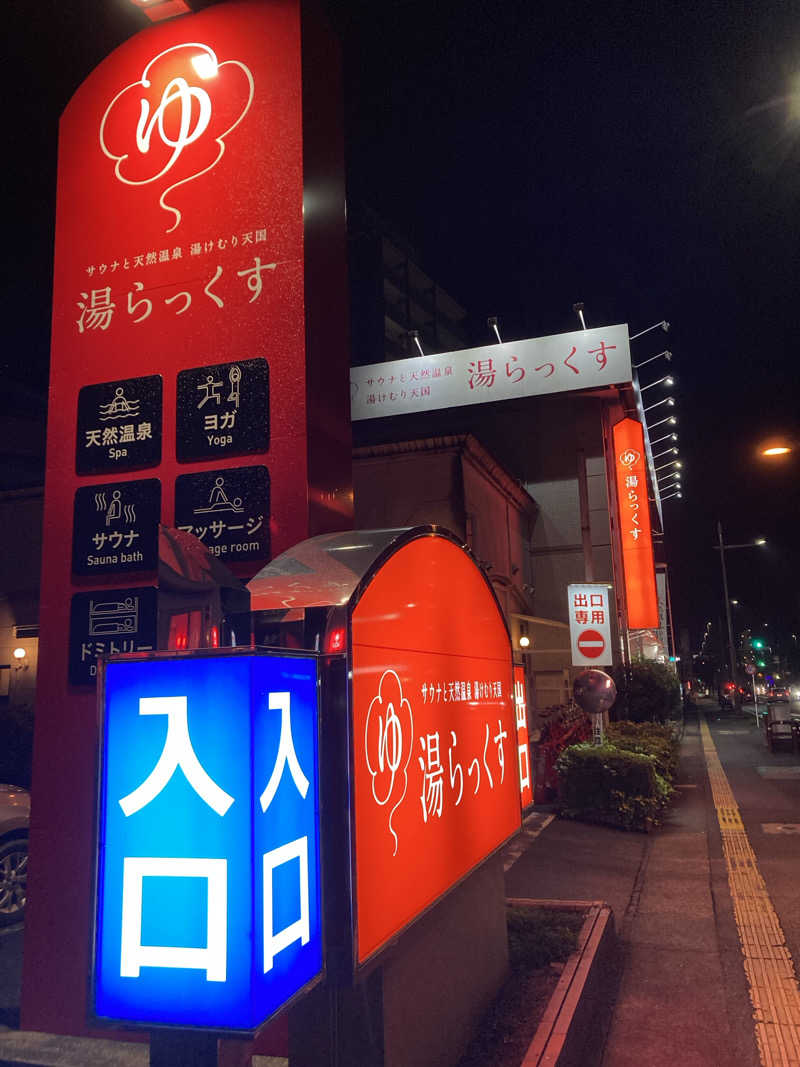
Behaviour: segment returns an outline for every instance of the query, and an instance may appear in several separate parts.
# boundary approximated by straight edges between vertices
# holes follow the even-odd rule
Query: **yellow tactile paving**
[[[706,722],[701,718],[700,726],[702,745],[721,834],[735,919],[741,944],[761,1062],[766,1067],[800,1067],[800,991],[794,965],[777,915],[772,905],[731,789]]]

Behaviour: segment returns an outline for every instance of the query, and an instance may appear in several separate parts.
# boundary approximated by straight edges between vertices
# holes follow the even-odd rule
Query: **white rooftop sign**
[[[351,419],[358,420],[570,391],[600,388],[632,381],[628,325],[617,325],[411,358],[351,368]]]

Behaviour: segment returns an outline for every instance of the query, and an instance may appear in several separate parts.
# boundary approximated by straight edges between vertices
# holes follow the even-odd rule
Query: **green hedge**
[[[512,905],[506,908],[509,949],[509,962],[513,971],[542,967],[552,962],[565,961],[577,947],[579,934],[585,917],[579,912],[561,909]]]
[[[561,755],[555,765],[559,776],[561,814],[566,817],[613,825],[630,830],[646,830],[658,824],[672,792],[668,779],[658,771],[656,756],[622,747],[607,740],[602,746],[586,743],[569,747]]]
[[[679,752],[679,739],[672,726],[650,723],[638,723],[627,721],[610,724],[606,731],[606,739],[617,748],[636,753],[649,755],[654,758],[657,772],[669,781],[673,779],[677,771]]]

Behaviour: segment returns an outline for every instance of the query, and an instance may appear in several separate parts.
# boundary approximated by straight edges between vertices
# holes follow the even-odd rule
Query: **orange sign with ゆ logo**
[[[644,438],[642,423],[630,418],[625,418],[613,427],[614,462],[628,627],[632,629],[658,628],[659,620],[652,535],[650,522]]]
[[[367,587],[352,614],[355,912],[358,963],[362,964],[512,835],[520,826],[520,780],[510,641],[501,611],[483,574],[464,550],[445,537],[430,535],[414,539],[389,558]]]

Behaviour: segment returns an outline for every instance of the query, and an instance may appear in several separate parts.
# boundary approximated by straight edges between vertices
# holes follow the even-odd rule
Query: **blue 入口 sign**
[[[322,972],[319,834],[317,661],[312,657],[275,654],[218,655],[107,663],[104,680],[94,968],[94,1012],[97,1017],[145,1024],[253,1031]]]

